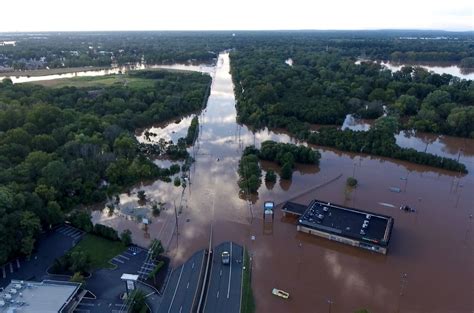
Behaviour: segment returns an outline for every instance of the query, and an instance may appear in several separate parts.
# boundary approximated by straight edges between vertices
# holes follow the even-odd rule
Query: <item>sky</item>
[[[15,1],[2,1],[0,8],[0,32],[31,31],[83,31],[106,30],[272,30],[295,29],[430,29],[455,30],[474,30],[474,0],[348,0],[237,0],[230,1],[218,0],[82,0],[78,1],[64,0],[17,0]]]

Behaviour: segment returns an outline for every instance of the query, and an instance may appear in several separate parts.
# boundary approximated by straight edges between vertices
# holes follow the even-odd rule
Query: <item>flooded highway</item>
[[[130,229],[137,244],[145,246],[155,237],[163,241],[174,266],[178,266],[200,249],[206,248],[211,234],[215,245],[225,241],[232,241],[247,247],[252,258],[252,284],[257,305],[257,312],[294,313],[327,312],[352,312],[362,307],[372,312],[389,312],[472,313],[474,306],[474,239],[473,218],[468,218],[474,214],[474,140],[431,135],[412,136],[397,140],[400,145],[455,158],[466,164],[470,173],[466,175],[384,158],[346,153],[316,146],[322,155],[320,166],[298,165],[291,181],[278,180],[272,185],[263,183],[255,197],[247,199],[239,193],[237,167],[242,151],[246,146],[270,139],[281,142],[296,142],[289,135],[267,130],[253,132],[236,122],[235,100],[228,53],[221,53],[212,74],[213,81],[207,107],[198,113],[200,125],[199,139],[189,151],[196,161],[191,168],[186,188],[159,181],[145,183],[120,196],[121,206],[138,206],[137,190],[144,190],[149,200],[164,203],[160,216],[149,216],[150,224],[146,225],[128,216],[109,214],[106,210],[94,212],[94,221],[113,226],[119,230]],[[395,223],[388,254],[383,256],[297,232],[295,219],[284,218],[278,209],[273,223],[263,221],[263,202],[270,200],[278,204],[290,200],[304,204],[315,198],[393,216]],[[185,134],[194,114],[147,130],[158,134],[150,140],[156,142],[161,138],[174,141]],[[279,299],[271,294],[272,287],[290,292],[290,300]],[[346,179],[349,175],[357,178],[359,185],[356,189],[346,189]],[[398,209],[405,204],[415,207],[416,213],[406,213]],[[279,168],[274,164],[262,162],[263,171]],[[144,131],[136,135],[139,141],[146,141]],[[156,160],[157,164],[170,166],[169,160]],[[391,191],[391,187],[399,188],[400,192]]]

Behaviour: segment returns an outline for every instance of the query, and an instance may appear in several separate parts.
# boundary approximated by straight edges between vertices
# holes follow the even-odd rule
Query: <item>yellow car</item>
[[[273,287],[272,294],[282,298],[287,299],[289,298],[289,293],[282,290],[276,289],[278,288],[274,288]]]

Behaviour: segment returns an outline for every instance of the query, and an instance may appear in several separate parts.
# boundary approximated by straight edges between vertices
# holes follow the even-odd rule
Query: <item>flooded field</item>
[[[13,83],[20,83],[35,82],[53,80],[68,78],[85,77],[94,77],[126,73],[130,71],[150,69],[167,69],[185,71],[197,71],[207,73],[213,72],[214,67],[210,65],[185,65],[181,64],[171,65],[153,65],[136,63],[132,65],[121,66],[106,68],[91,68],[83,67],[75,70],[74,68],[64,69],[40,70],[30,72],[32,73],[24,74],[17,72],[12,75],[7,75],[0,72],[0,82],[5,78],[10,78]]]
[[[164,203],[165,208],[157,218],[152,216],[148,226],[125,217],[98,211],[94,213],[94,220],[118,228],[132,230],[134,242],[146,246],[152,237],[161,239],[175,265],[180,264],[196,251],[206,247],[211,235],[215,246],[223,241],[232,240],[247,247],[252,258],[252,283],[257,305],[257,312],[294,313],[327,312],[351,312],[359,308],[366,308],[373,312],[389,312],[472,313],[474,306],[473,288],[474,274],[474,239],[473,218],[469,218],[474,212],[473,140],[444,137],[428,140],[425,135],[396,140],[402,145],[455,158],[466,163],[471,174],[465,175],[383,158],[343,153],[335,150],[317,147],[322,155],[320,166],[298,166],[291,181],[278,181],[273,185],[262,184],[257,196],[247,200],[239,193],[237,167],[243,147],[270,139],[283,142],[293,142],[292,138],[286,134],[264,130],[255,133],[236,123],[235,99],[229,68],[229,55],[223,52],[219,57],[207,106],[199,115],[200,131],[196,144],[189,150],[196,160],[191,168],[187,188],[175,187],[172,183],[150,182],[136,187],[128,194],[120,195],[121,205],[138,205],[137,190],[144,190],[149,199]],[[262,222],[263,202],[269,200],[279,204],[290,199],[304,204],[314,198],[390,215],[396,219],[388,256],[383,256],[297,232],[294,218],[284,218],[278,209],[273,223]],[[157,134],[152,141],[162,138],[175,140],[185,134],[193,115],[162,125],[158,125],[147,130]],[[274,287],[288,291],[291,296],[286,301],[271,295],[271,291]],[[354,190],[346,189],[345,182],[348,176],[356,176],[360,185]],[[406,213],[398,209],[403,203],[416,208],[416,213]],[[270,163],[262,163],[264,170],[277,167]],[[140,141],[146,141],[143,130],[137,136]],[[401,193],[390,192],[391,187],[400,188]]]

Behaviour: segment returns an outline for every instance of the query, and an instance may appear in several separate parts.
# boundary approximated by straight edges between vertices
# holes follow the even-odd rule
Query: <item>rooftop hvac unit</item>
[[[4,298],[8,300],[11,300],[12,299],[12,295],[9,293],[5,293]]]
[[[17,283],[18,284],[14,284],[14,288],[18,289],[18,290],[22,288],[23,286],[21,284]]]
[[[14,295],[17,293],[17,290],[14,288],[11,288],[10,292],[13,296]]]

